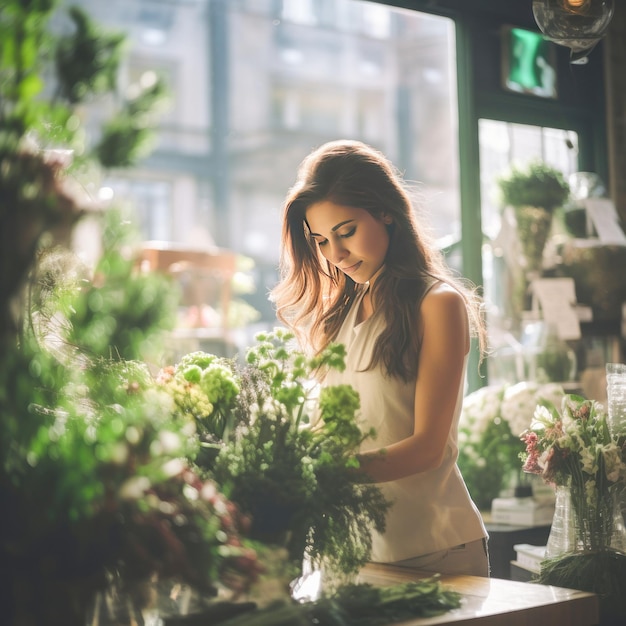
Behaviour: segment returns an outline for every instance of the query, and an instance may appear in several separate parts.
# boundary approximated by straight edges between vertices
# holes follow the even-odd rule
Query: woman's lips
[[[343,272],[348,274],[352,273],[357,270],[360,266],[362,262],[360,261],[353,265],[345,268],[340,268]]]

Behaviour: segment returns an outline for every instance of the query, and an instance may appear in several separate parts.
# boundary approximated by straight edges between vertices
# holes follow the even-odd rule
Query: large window
[[[295,177],[298,164],[314,146],[335,138],[358,138],[386,152],[416,190],[417,207],[426,226],[443,242],[460,239],[460,224],[454,22],[447,18],[356,0],[283,0],[189,0],[174,2],[159,0],[81,0],[91,14],[104,25],[128,32],[130,54],[120,77],[124,91],[151,70],[162,76],[170,86],[171,104],[162,120],[157,151],[134,171],[110,172],[105,182],[118,198],[129,199],[137,204],[138,220],[146,239],[167,239],[185,244],[212,241],[219,246],[250,256],[270,283],[278,260],[281,204]],[[270,284],[256,286],[263,298]]]

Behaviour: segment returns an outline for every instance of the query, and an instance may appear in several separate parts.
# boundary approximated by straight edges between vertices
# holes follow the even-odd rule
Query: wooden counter
[[[464,624],[475,626],[589,626],[599,624],[599,603],[596,594],[555,587],[493,578],[444,575],[440,578],[444,585],[462,594],[462,607],[433,618],[423,618],[402,622],[403,626],[424,626],[433,624]],[[369,564],[359,574],[359,581],[380,586],[396,584],[429,576],[393,566]]]

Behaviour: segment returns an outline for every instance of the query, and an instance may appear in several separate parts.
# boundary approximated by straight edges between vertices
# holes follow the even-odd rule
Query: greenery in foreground
[[[433,617],[459,607],[461,603],[461,597],[459,593],[446,589],[437,575],[426,579],[393,585],[386,587],[376,587],[369,584],[352,584],[344,585],[331,595],[323,597],[316,601],[299,604],[291,603],[277,603],[260,610],[251,611],[224,622],[222,626],[306,626],[323,624],[325,626],[377,626],[419,617]]]

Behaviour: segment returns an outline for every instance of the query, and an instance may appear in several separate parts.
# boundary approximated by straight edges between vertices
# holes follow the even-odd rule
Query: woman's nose
[[[328,260],[335,265],[339,265],[343,259],[344,259],[349,255],[349,251],[346,249],[341,241],[330,243],[329,248],[330,246]]]

